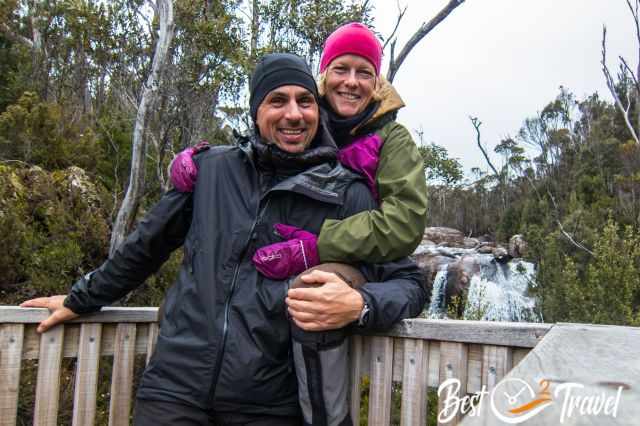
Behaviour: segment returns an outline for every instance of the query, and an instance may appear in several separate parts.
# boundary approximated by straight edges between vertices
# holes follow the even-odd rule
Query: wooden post
[[[158,336],[159,328],[157,323],[150,323],[148,327],[147,353],[146,360],[146,364],[148,364],[152,355],[155,350],[155,348]]]
[[[24,329],[24,324],[4,324],[0,326],[0,426],[15,426],[17,419],[17,412],[21,365],[21,358],[23,345]]]
[[[492,390],[495,386],[512,368],[512,348],[501,346],[485,345],[483,349],[482,378],[482,385],[485,386],[488,391]]]
[[[355,335],[350,337],[350,351],[349,355],[350,361],[350,372],[351,376],[350,391],[350,416],[354,425],[359,425],[360,415],[361,391],[362,354],[363,346],[363,337],[361,336]]]
[[[109,426],[128,426],[131,408],[133,378],[135,354],[136,328],[135,324],[122,323],[117,325],[114,349],[114,361],[111,386],[111,395],[109,415]]]
[[[96,400],[99,362],[101,345],[102,325],[95,323],[87,323],[81,325],[78,351],[77,370],[74,392],[74,402],[72,426],[93,426],[96,413]]]
[[[370,339],[371,345],[371,381],[369,399],[368,426],[389,426],[391,409],[392,372],[393,360],[393,339],[389,337],[373,337]]]
[[[58,325],[41,334],[36,392],[35,399],[34,422],[34,426],[53,426],[57,425],[57,420],[62,357],[63,353],[64,325]]]
[[[404,339],[404,362],[402,386],[401,426],[426,425],[427,397],[428,353],[429,341],[410,339]]]
[[[466,395],[467,373],[468,349],[467,344],[452,342],[446,342],[442,341],[440,347],[440,384],[446,380],[454,378],[459,381],[459,389],[457,393],[458,398]],[[450,421],[444,422],[438,421],[438,425],[458,425],[462,417],[461,413],[458,411]],[[438,417],[444,408],[444,404],[443,395],[439,395]]]

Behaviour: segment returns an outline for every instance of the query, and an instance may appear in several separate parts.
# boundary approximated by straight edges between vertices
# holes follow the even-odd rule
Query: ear
[[[318,75],[317,82],[318,92],[319,96],[322,97],[326,94],[326,75],[327,71],[325,68],[325,71]]]
[[[381,74],[376,76],[375,87],[373,95],[373,100],[378,102],[382,100],[384,98],[383,93],[383,87],[386,85],[383,83],[387,82],[385,77]]]

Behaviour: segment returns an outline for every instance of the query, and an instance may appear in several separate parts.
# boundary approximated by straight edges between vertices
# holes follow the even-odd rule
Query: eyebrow
[[[276,89],[272,91],[267,95],[268,99],[279,96],[282,97],[289,98],[290,96],[288,92],[280,91]],[[304,91],[294,94],[295,97],[298,98],[305,96],[312,96],[313,98],[313,95],[309,90],[302,88]]]

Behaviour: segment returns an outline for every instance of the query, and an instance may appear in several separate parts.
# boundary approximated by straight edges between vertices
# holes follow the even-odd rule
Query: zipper
[[[215,391],[219,376],[224,353],[224,350],[229,329],[229,318],[230,302],[237,285],[237,281],[240,267],[247,253],[249,247],[253,238],[253,233],[258,222],[260,222],[269,204],[270,199],[267,199],[263,207],[258,210],[255,221],[254,221],[250,230],[248,238],[243,249],[240,257],[234,268],[234,272],[230,290],[225,301],[223,327],[221,344],[218,350],[218,354],[211,385],[210,394],[212,401],[215,397]]]

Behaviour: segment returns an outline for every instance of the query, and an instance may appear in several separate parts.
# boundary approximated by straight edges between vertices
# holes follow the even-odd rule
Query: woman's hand
[[[286,300],[288,311],[296,325],[307,331],[321,331],[339,329],[358,319],[364,306],[364,301],[362,295],[351,287],[334,273],[315,270],[301,277],[305,283],[319,285],[314,288],[302,288],[290,289]]]
[[[67,308],[63,304],[67,296],[61,295],[56,295],[56,296],[36,298],[34,299],[28,300],[20,304],[20,307],[31,308],[47,308],[50,312],[50,316],[38,325],[37,332],[42,333],[54,326],[61,323],[78,317],[79,315]]]

